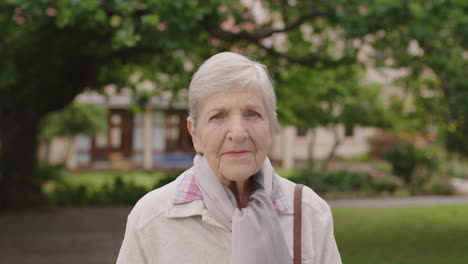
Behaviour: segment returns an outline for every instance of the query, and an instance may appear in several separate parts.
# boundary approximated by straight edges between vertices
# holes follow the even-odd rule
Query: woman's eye
[[[221,113],[217,113],[219,114],[216,114],[210,117],[210,120],[223,118],[223,114]]]
[[[261,116],[258,112],[254,111],[248,111],[247,116],[250,117],[261,117]]]

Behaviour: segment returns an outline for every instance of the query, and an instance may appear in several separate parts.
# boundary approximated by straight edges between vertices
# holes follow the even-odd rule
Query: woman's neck
[[[242,208],[246,207],[249,201],[250,197],[253,192],[253,177],[251,177],[246,180],[242,182],[236,182],[232,181],[228,186],[235,196],[238,208]]]

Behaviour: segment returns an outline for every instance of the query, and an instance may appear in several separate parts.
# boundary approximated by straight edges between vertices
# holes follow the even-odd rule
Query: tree
[[[345,65],[354,65],[361,46],[353,43],[366,43],[367,36],[377,34],[383,29],[392,31],[411,22],[407,13],[407,5],[400,1],[369,0],[362,3],[339,0],[295,1],[272,0],[259,1],[263,8],[258,9],[240,4],[239,1],[219,0],[202,1],[184,0],[89,0],[85,1],[55,0],[30,1],[26,0],[5,0],[0,5],[0,58],[1,62],[0,82],[0,209],[21,207],[35,205],[40,201],[40,185],[35,179],[38,124],[47,113],[59,110],[70,104],[76,95],[87,89],[100,90],[106,85],[112,83],[119,87],[127,86],[136,89],[138,83],[147,80],[156,83],[155,93],[170,89],[176,96],[179,89],[186,87],[195,65],[201,62],[213,53],[228,49],[240,51],[255,57],[269,65],[275,77],[281,76],[283,71],[302,78],[293,72],[307,69],[331,71]],[[129,78],[137,72],[137,78]]]
[[[361,84],[361,75],[355,67],[342,66],[332,69],[315,69],[305,68],[295,71],[283,71],[278,84],[279,108],[279,119],[284,123],[311,130],[314,134],[314,129],[320,126],[329,128],[333,134],[334,142],[321,167],[322,171],[327,169],[338,148],[345,141],[345,135],[340,134],[338,130],[341,124],[349,131],[353,130],[355,126],[370,126],[385,127],[389,126],[385,108],[382,102],[379,86],[372,84]],[[313,169],[313,156],[314,140],[312,140],[309,147],[309,168]]]
[[[201,21],[214,12],[223,1],[122,1],[92,0],[88,1],[48,0],[41,1],[7,0],[0,4],[0,57],[1,63],[0,82],[0,209],[15,208],[38,205],[41,201],[41,189],[36,177],[36,160],[37,138],[41,119],[48,113],[62,109],[71,102],[75,96],[86,89],[101,90],[104,85],[112,83],[120,87],[127,86],[134,87],[135,83],[130,81],[130,75],[139,72],[142,79],[152,80],[163,89],[170,89],[188,82],[189,73],[184,68],[184,60],[200,61],[197,56],[204,56],[201,47],[206,46],[207,36],[201,25]],[[170,73],[171,85],[155,76],[159,73]],[[193,49],[198,49],[198,53],[188,52]]]
[[[468,156],[468,120],[467,94],[468,81],[466,77],[467,69],[467,50],[468,32],[466,28],[468,4],[461,0],[377,1],[346,2],[338,1],[328,2],[336,8],[336,13],[327,11],[327,3],[313,3],[325,16],[319,16],[303,22],[299,27],[302,32],[288,31],[286,41],[286,54],[278,55],[266,49],[269,54],[280,57],[285,61],[311,67],[315,70],[327,68],[337,73],[335,63],[345,65],[351,61],[357,62],[375,68],[387,68],[404,69],[409,73],[398,83],[403,91],[403,97],[392,96],[388,111],[381,112],[375,116],[387,119],[381,125],[407,130],[429,131],[437,127],[449,151]],[[323,58],[314,64],[303,61],[306,57],[299,54],[311,54],[311,49],[313,55],[307,57]],[[369,58],[360,59],[355,57],[365,49],[371,50]],[[307,113],[316,113],[317,108],[308,109],[301,115],[295,115],[299,118]],[[305,122],[312,127],[320,120]],[[295,11],[289,8],[289,11],[281,11],[283,16]],[[343,104],[346,99],[342,96],[335,98]],[[315,100],[310,104],[319,104],[327,101]],[[290,64],[284,64],[282,69],[290,68]],[[307,10],[307,4],[301,3],[303,9]],[[364,116],[359,116],[359,120],[364,121]],[[379,111],[384,109],[380,106],[376,106]],[[285,83],[285,88],[290,81],[289,78]],[[292,99],[292,108],[296,105]],[[308,79],[302,76],[302,80]]]
[[[410,107],[402,109],[405,115],[411,118],[413,125],[419,125],[420,130],[428,128],[420,125],[437,127],[448,151],[468,156],[468,119],[468,106],[466,102],[468,98],[468,80],[466,76],[468,72],[467,60],[468,56],[468,30],[466,26],[468,19],[468,2],[459,0],[420,0],[416,1],[394,1],[393,6],[394,11],[389,12],[383,8],[378,9],[376,3],[368,6],[367,20],[379,20],[384,29],[375,36],[373,44],[376,50],[376,66],[381,66],[406,69],[408,73],[399,83],[405,88]],[[367,22],[357,21],[349,25],[369,30]],[[406,23],[391,18],[398,18]],[[389,16],[381,16],[387,12]]]
[[[409,45],[416,42],[420,46],[422,53],[416,54],[410,51],[404,56],[396,56],[402,65],[410,67],[411,72],[408,77],[407,82],[415,97],[415,102],[421,112],[433,117],[434,122],[438,125],[445,144],[448,150],[468,157],[468,140],[466,136],[468,132],[468,107],[466,103],[468,99],[468,80],[466,76],[468,72],[468,31],[466,27],[468,19],[468,4],[463,1],[447,1],[443,4],[435,2],[431,6],[426,3],[415,3],[410,7],[416,24],[410,32],[411,36],[406,36],[409,41]],[[431,11],[430,16],[427,11]]]
[[[273,26],[271,20],[251,30],[243,26],[253,22],[250,9],[235,1],[217,0],[207,1],[171,0],[123,1],[91,0],[87,1],[53,0],[36,1],[18,0],[5,0],[0,5],[0,57],[1,63],[0,79],[0,209],[15,208],[40,204],[40,186],[35,177],[38,127],[41,120],[48,113],[62,109],[72,101],[76,95],[87,89],[101,90],[103,86],[112,83],[120,87],[129,86],[135,88],[139,81],[150,80],[158,86],[157,91],[171,90],[176,94],[178,89],[185,87],[194,65],[215,52],[229,48],[248,48],[254,46],[269,56],[303,64],[312,65],[323,62],[330,65],[340,64],[340,60],[311,56],[302,59],[298,59],[261,44],[264,39],[283,32],[296,30],[305,21],[328,15],[325,10],[335,17],[334,6],[322,0],[316,10],[313,5],[307,4],[307,9],[302,10],[300,5],[287,7],[284,26]],[[274,1],[265,1],[265,7],[275,12],[283,9]],[[236,20],[233,27],[225,27],[222,23],[232,16]],[[131,81],[130,76],[138,71],[139,79]],[[234,30],[238,25],[241,30]]]

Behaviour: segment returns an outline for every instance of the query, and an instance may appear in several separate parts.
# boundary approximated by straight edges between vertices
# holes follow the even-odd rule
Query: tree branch
[[[331,67],[346,64],[351,64],[356,62],[355,56],[347,56],[337,60],[333,60],[329,58],[320,57],[315,55],[310,55],[306,57],[296,57],[278,51],[273,48],[267,47],[261,44],[259,40],[270,37],[274,34],[286,32],[296,29],[305,22],[314,18],[326,15],[323,11],[312,11],[298,18],[294,21],[282,28],[278,28],[274,29],[270,28],[261,28],[254,32],[243,31],[236,33],[224,30],[218,27],[213,26],[213,23],[210,23],[212,17],[207,17],[203,23],[204,26],[212,36],[228,42],[245,41],[256,45],[265,51],[270,55],[276,58],[282,58],[287,60],[288,62],[313,67],[320,65],[327,67]]]
[[[356,62],[356,58],[353,56],[346,56],[342,58],[337,60],[333,60],[329,58],[320,57],[312,54],[306,57],[297,57],[286,54],[275,50],[275,49],[267,47],[257,42],[255,44],[260,48],[266,51],[270,55],[276,58],[281,58],[285,59],[289,62],[306,66],[314,67],[320,65],[326,67],[332,67],[340,65],[346,65],[352,64]]]
[[[203,23],[205,27],[213,36],[221,39],[227,41],[237,41],[244,40],[253,42],[261,39],[269,37],[276,33],[287,32],[292,30],[300,26],[306,21],[320,16],[324,16],[325,14],[316,10],[315,12],[311,12],[300,17],[293,22],[287,25],[280,29],[261,28],[254,32],[250,32],[244,31],[238,33],[234,33],[229,31],[224,30],[218,27],[213,27],[211,23],[206,19]]]

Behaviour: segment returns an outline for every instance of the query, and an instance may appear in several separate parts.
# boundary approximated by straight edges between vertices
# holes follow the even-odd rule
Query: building
[[[152,97],[148,106],[143,112],[134,112],[127,110],[133,102],[132,96],[127,92],[105,96],[94,92],[85,92],[76,98],[77,102],[104,105],[109,109],[108,121],[108,132],[91,138],[86,136],[78,136],[72,140],[61,138],[53,139],[46,154],[43,145],[40,149],[40,158],[44,161],[54,164],[65,162],[68,169],[75,170],[151,170],[181,168],[190,167],[195,154],[190,135],[187,130],[187,105],[186,100],[176,101],[170,104],[171,94]],[[303,166],[308,158],[312,148],[315,159],[324,159],[328,154],[334,143],[333,134],[326,128],[315,128],[315,136],[310,130],[306,131],[290,126],[280,126],[274,136],[272,150],[269,156],[277,167],[288,169]],[[337,155],[341,157],[351,157],[368,152],[367,138],[375,133],[375,129],[369,128],[356,127],[351,135],[346,136],[344,126],[338,128],[340,136],[346,138],[337,150]]]

